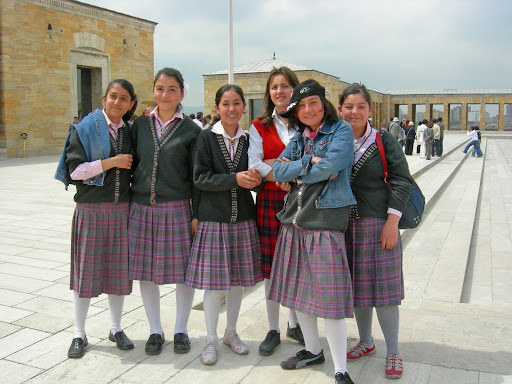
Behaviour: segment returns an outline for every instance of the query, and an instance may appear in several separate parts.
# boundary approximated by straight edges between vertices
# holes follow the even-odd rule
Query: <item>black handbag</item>
[[[415,228],[420,224],[424,210],[425,203],[425,199],[418,185],[413,178],[413,187],[409,198],[406,205],[405,209],[399,222],[399,229],[410,229]],[[384,172],[384,181],[389,187],[390,185],[388,178],[389,172],[388,174],[387,162],[385,157],[385,153],[380,132],[377,132],[376,137],[376,143],[381,160]]]

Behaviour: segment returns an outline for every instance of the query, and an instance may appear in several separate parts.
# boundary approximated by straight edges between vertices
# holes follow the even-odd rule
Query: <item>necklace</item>
[[[360,138],[354,139],[354,152],[357,152],[365,143],[369,137],[371,135],[367,135],[369,136],[366,136],[362,142],[362,143],[359,144],[358,142]]]

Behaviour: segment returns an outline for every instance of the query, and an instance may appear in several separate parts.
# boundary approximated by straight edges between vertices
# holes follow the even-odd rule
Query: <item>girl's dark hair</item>
[[[333,123],[338,120],[338,116],[337,111],[333,104],[327,99],[325,97],[319,96],[321,100],[323,106],[324,112],[324,116],[321,123]],[[289,117],[289,126],[297,126],[301,134],[307,126],[300,121],[297,116],[296,108],[295,107]]]
[[[175,78],[179,85],[182,95],[184,92],[184,88],[185,88],[183,76],[182,76],[181,72],[176,69],[168,67],[165,67],[158,71],[154,79],[153,90],[154,88],[156,83],[162,76],[171,77]],[[181,101],[178,105],[178,109],[182,109]]]
[[[294,88],[300,83],[296,75],[292,70],[285,66],[281,67],[277,68],[274,67],[270,73],[267,81],[266,88],[264,96],[264,110],[262,115],[257,119],[262,119],[264,127],[268,126],[273,122],[272,115],[275,106],[271,99],[270,94],[270,84],[274,76],[279,75],[283,75],[287,80],[292,88]]]
[[[136,111],[138,101],[137,96],[135,93],[133,85],[128,81],[124,79],[116,79],[111,81],[108,86],[104,96],[107,97],[109,90],[115,85],[119,85],[127,91],[130,95],[131,99],[134,103],[132,108],[125,113],[122,118],[126,122],[128,122]]]
[[[339,101],[339,105],[342,106],[346,98],[350,95],[357,94],[361,94],[365,100],[369,105],[370,106],[372,105],[371,98],[371,97],[367,89],[364,84],[354,83],[353,84],[344,89],[340,95]]]
[[[215,104],[218,108],[221,99],[224,93],[232,89],[240,96],[244,104],[246,103],[243,91],[240,86],[232,84],[227,84],[218,89],[215,96]]]

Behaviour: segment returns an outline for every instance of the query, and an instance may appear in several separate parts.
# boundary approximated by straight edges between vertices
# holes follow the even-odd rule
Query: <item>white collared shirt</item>
[[[238,145],[240,137],[246,134],[239,125],[236,133],[234,137],[230,137],[226,132],[220,120],[212,127],[211,132],[222,135],[230,156],[231,160],[234,160]]]

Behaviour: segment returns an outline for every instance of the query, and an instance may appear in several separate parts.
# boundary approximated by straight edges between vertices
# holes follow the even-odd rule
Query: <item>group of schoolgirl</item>
[[[239,125],[246,106],[242,88],[228,83],[216,92],[215,107],[220,119],[204,131],[182,112],[181,104],[187,89],[180,72],[167,67],[158,72],[154,80],[153,95],[156,106],[149,115],[137,118],[130,129],[126,123],[138,103],[132,85],[127,80],[113,80],[103,97],[104,109],[94,111],[70,130],[56,175],[60,181],[76,184],[76,205],[72,228],[71,264],[75,333],[67,356],[82,357],[86,346],[85,321],[91,297],[108,294],[111,323],[109,337],[122,351],[135,347],[120,326],[124,297],[132,292],[132,280],[139,280],[141,295],[151,331],[144,351],[151,355],[159,354],[165,341],[160,316],[160,284],[176,284],[176,320],[174,334],[174,353],[190,352],[187,327],[195,289],[205,290],[203,301],[207,336],[201,359],[204,364],[216,364],[218,352],[217,330],[222,291],[226,291],[227,319],[223,342],[239,355],[249,351],[235,331],[245,286],[253,286],[264,278],[269,331],[258,353],[268,357],[280,343],[279,305],[289,308],[287,335],[306,347],[280,365],[284,369],[296,369],[325,362],[316,319],[325,318],[325,332],[333,360],[336,383],[352,383],[345,364],[375,351],[371,330],[373,306],[376,310],[387,343],[386,376],[400,378],[403,370],[398,347],[398,306],[404,295],[398,222],[413,184],[400,146],[388,133],[376,131],[366,123],[373,107],[366,87],[356,84],[345,89],[340,98],[339,114],[325,96],[325,89],[313,79],[300,83],[294,73],[286,67],[272,70],[267,82],[264,116],[253,121],[248,137]],[[348,351],[345,318],[355,314],[360,336],[359,343]],[[390,187],[384,183],[376,141],[383,141],[388,163]],[[258,192],[256,206],[250,191]]]

